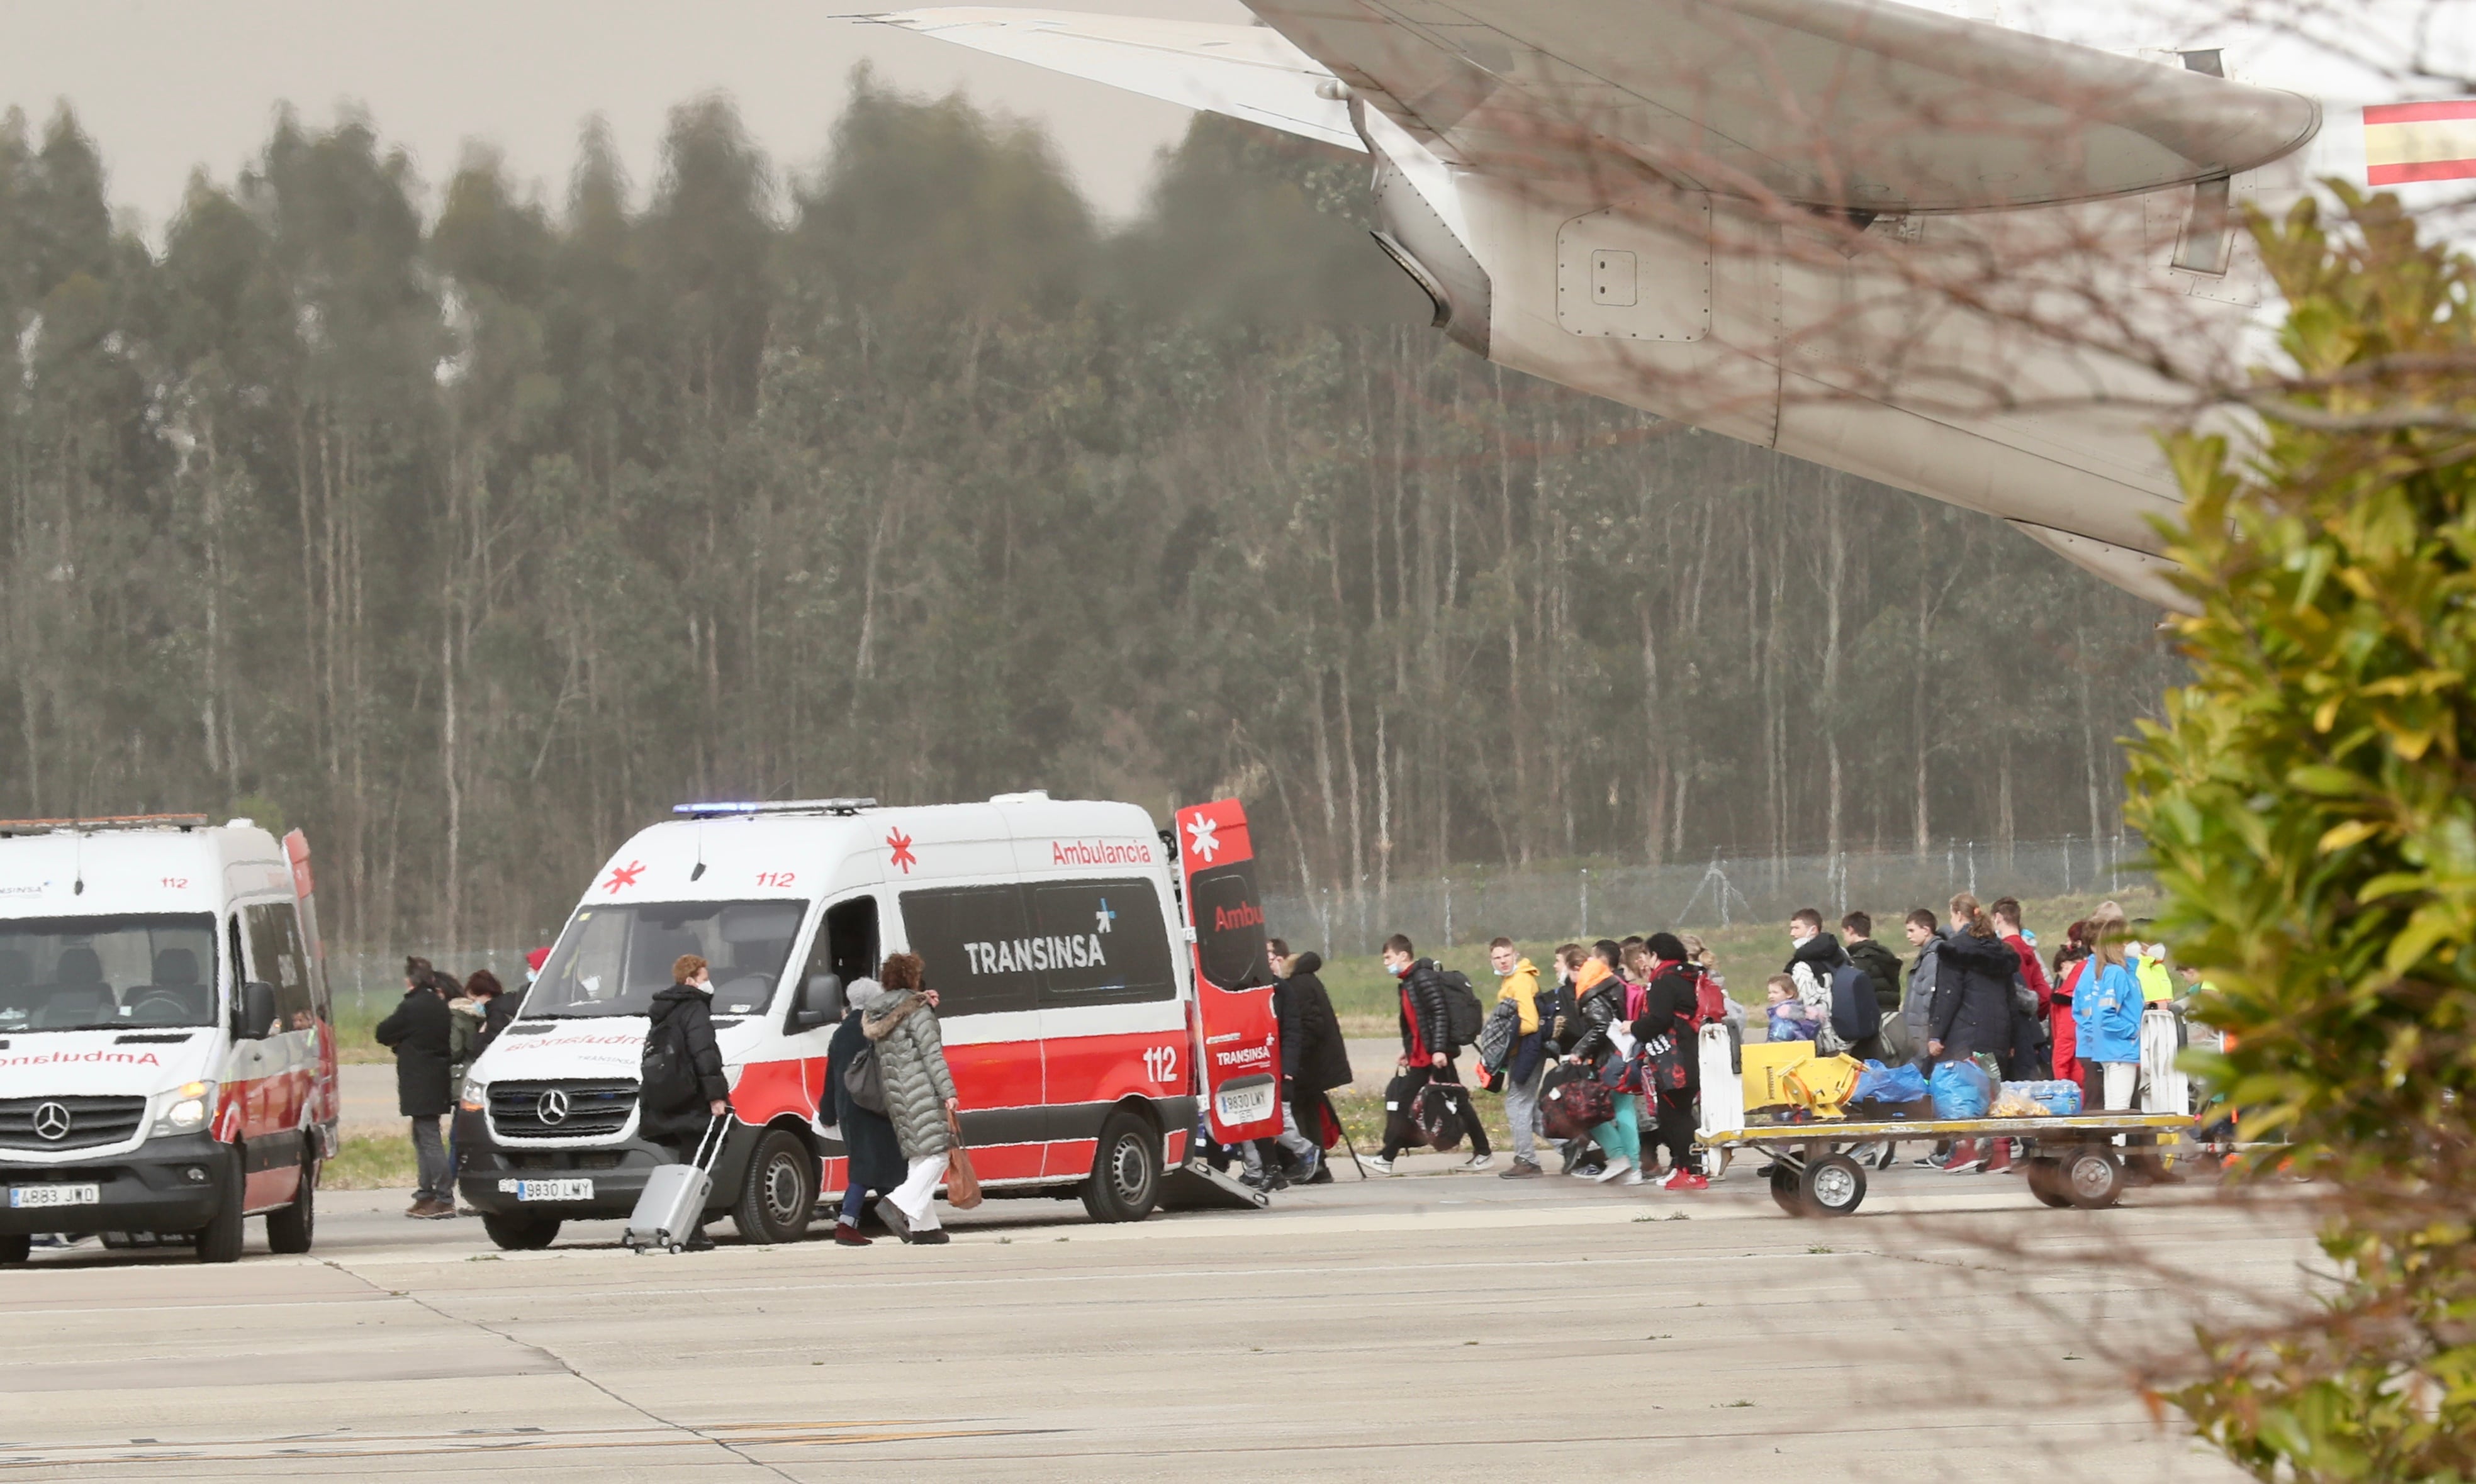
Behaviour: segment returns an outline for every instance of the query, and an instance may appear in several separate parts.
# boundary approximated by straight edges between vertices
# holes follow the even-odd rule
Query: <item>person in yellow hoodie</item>
[[[1518,1012],[1517,1039],[1506,1059],[1504,1090],[1505,1107],[1513,1140],[1514,1159],[1500,1178],[1517,1179],[1540,1177],[1543,1173],[1536,1156],[1539,1101],[1546,1064],[1538,1002],[1539,982],[1536,965],[1521,955],[1510,938],[1497,937],[1490,946],[1491,966],[1499,977],[1498,1002],[1513,1002]]]

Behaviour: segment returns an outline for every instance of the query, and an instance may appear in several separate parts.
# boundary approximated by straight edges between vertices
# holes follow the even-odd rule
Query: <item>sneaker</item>
[[[904,1212],[888,1198],[876,1202],[875,1209],[891,1233],[905,1243],[909,1242],[912,1236],[909,1221]]]
[[[1671,1192],[1692,1192],[1708,1190],[1708,1179],[1686,1170],[1678,1170],[1671,1174],[1660,1185],[1661,1189]]]
[[[1639,1186],[1645,1183],[1645,1175],[1641,1169],[1637,1167],[1627,1170],[1618,1183],[1624,1186]]]
[[[426,1220],[453,1219],[457,1214],[455,1206],[452,1201],[434,1199],[418,1201],[407,1213],[409,1217]]]
[[[710,1236],[700,1226],[692,1232],[687,1242],[682,1246],[681,1250],[685,1252],[704,1252],[715,1249],[715,1245]]]
[[[1492,1153],[1474,1153],[1458,1168],[1468,1172],[1479,1172],[1493,1167],[1494,1162]]]
[[[1995,1140],[1992,1155],[1985,1164],[1983,1173],[2018,1174],[2023,1167],[2015,1163],[2011,1151],[2011,1140]]]
[[[947,1245],[951,1240],[949,1234],[941,1227],[913,1232],[905,1240],[914,1245]]]
[[[1639,1175],[1639,1170],[1633,1161],[1621,1158],[1611,1161],[1594,1179],[1594,1183],[1604,1183],[1628,1172]]]
[[[1948,1156],[1929,1153],[1912,1160],[1913,1165],[1919,1168],[1938,1169],[1944,1168]]]
[[[1318,1161],[1315,1173],[1302,1183],[1313,1185],[1334,1184],[1336,1177],[1333,1173],[1331,1161],[1326,1159]]]
[[[1537,1163],[1527,1160],[1516,1159],[1509,1168],[1499,1174],[1498,1177],[1502,1179],[1523,1179],[1544,1177],[1544,1171]]]
[[[873,1245],[873,1240],[861,1234],[856,1226],[850,1223],[837,1221],[832,1233],[832,1239],[835,1244],[848,1247],[865,1247]]]
[[[1375,1175],[1390,1175],[1395,1173],[1393,1160],[1380,1155],[1359,1155],[1358,1160],[1363,1169]]]
[[[1957,1155],[1948,1163],[1943,1166],[1943,1172],[1948,1175],[1966,1175],[1981,1172],[1987,1163],[1986,1156],[1972,1151],[1965,1155]]]

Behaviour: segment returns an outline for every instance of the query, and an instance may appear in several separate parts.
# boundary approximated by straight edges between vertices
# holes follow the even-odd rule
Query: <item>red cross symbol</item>
[[[911,849],[912,839],[902,832],[898,827],[889,832],[886,841],[892,852],[891,862],[906,875],[918,861]]]
[[[624,888],[633,886],[645,868],[640,861],[632,861],[625,867],[615,867],[609,879],[604,883],[604,889],[614,895]]]

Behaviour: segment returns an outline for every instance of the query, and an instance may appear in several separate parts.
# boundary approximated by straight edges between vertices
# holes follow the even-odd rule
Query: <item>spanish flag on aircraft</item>
[[[2476,179],[2476,99],[2368,106],[2363,110],[2368,184],[2375,186],[2460,179]]]

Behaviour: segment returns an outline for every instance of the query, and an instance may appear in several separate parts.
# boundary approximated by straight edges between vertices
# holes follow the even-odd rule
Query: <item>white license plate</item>
[[[503,1188],[511,1183],[519,1201],[581,1201],[593,1200],[594,1182],[588,1178],[502,1181]]]
[[[100,1200],[99,1184],[50,1184],[12,1187],[9,1193],[9,1203],[12,1208],[22,1209],[97,1204]]]
[[[1216,1094],[1216,1102],[1223,1124],[1246,1125],[1270,1117],[1275,1105],[1275,1087],[1269,1081],[1250,1087],[1224,1089]]]

